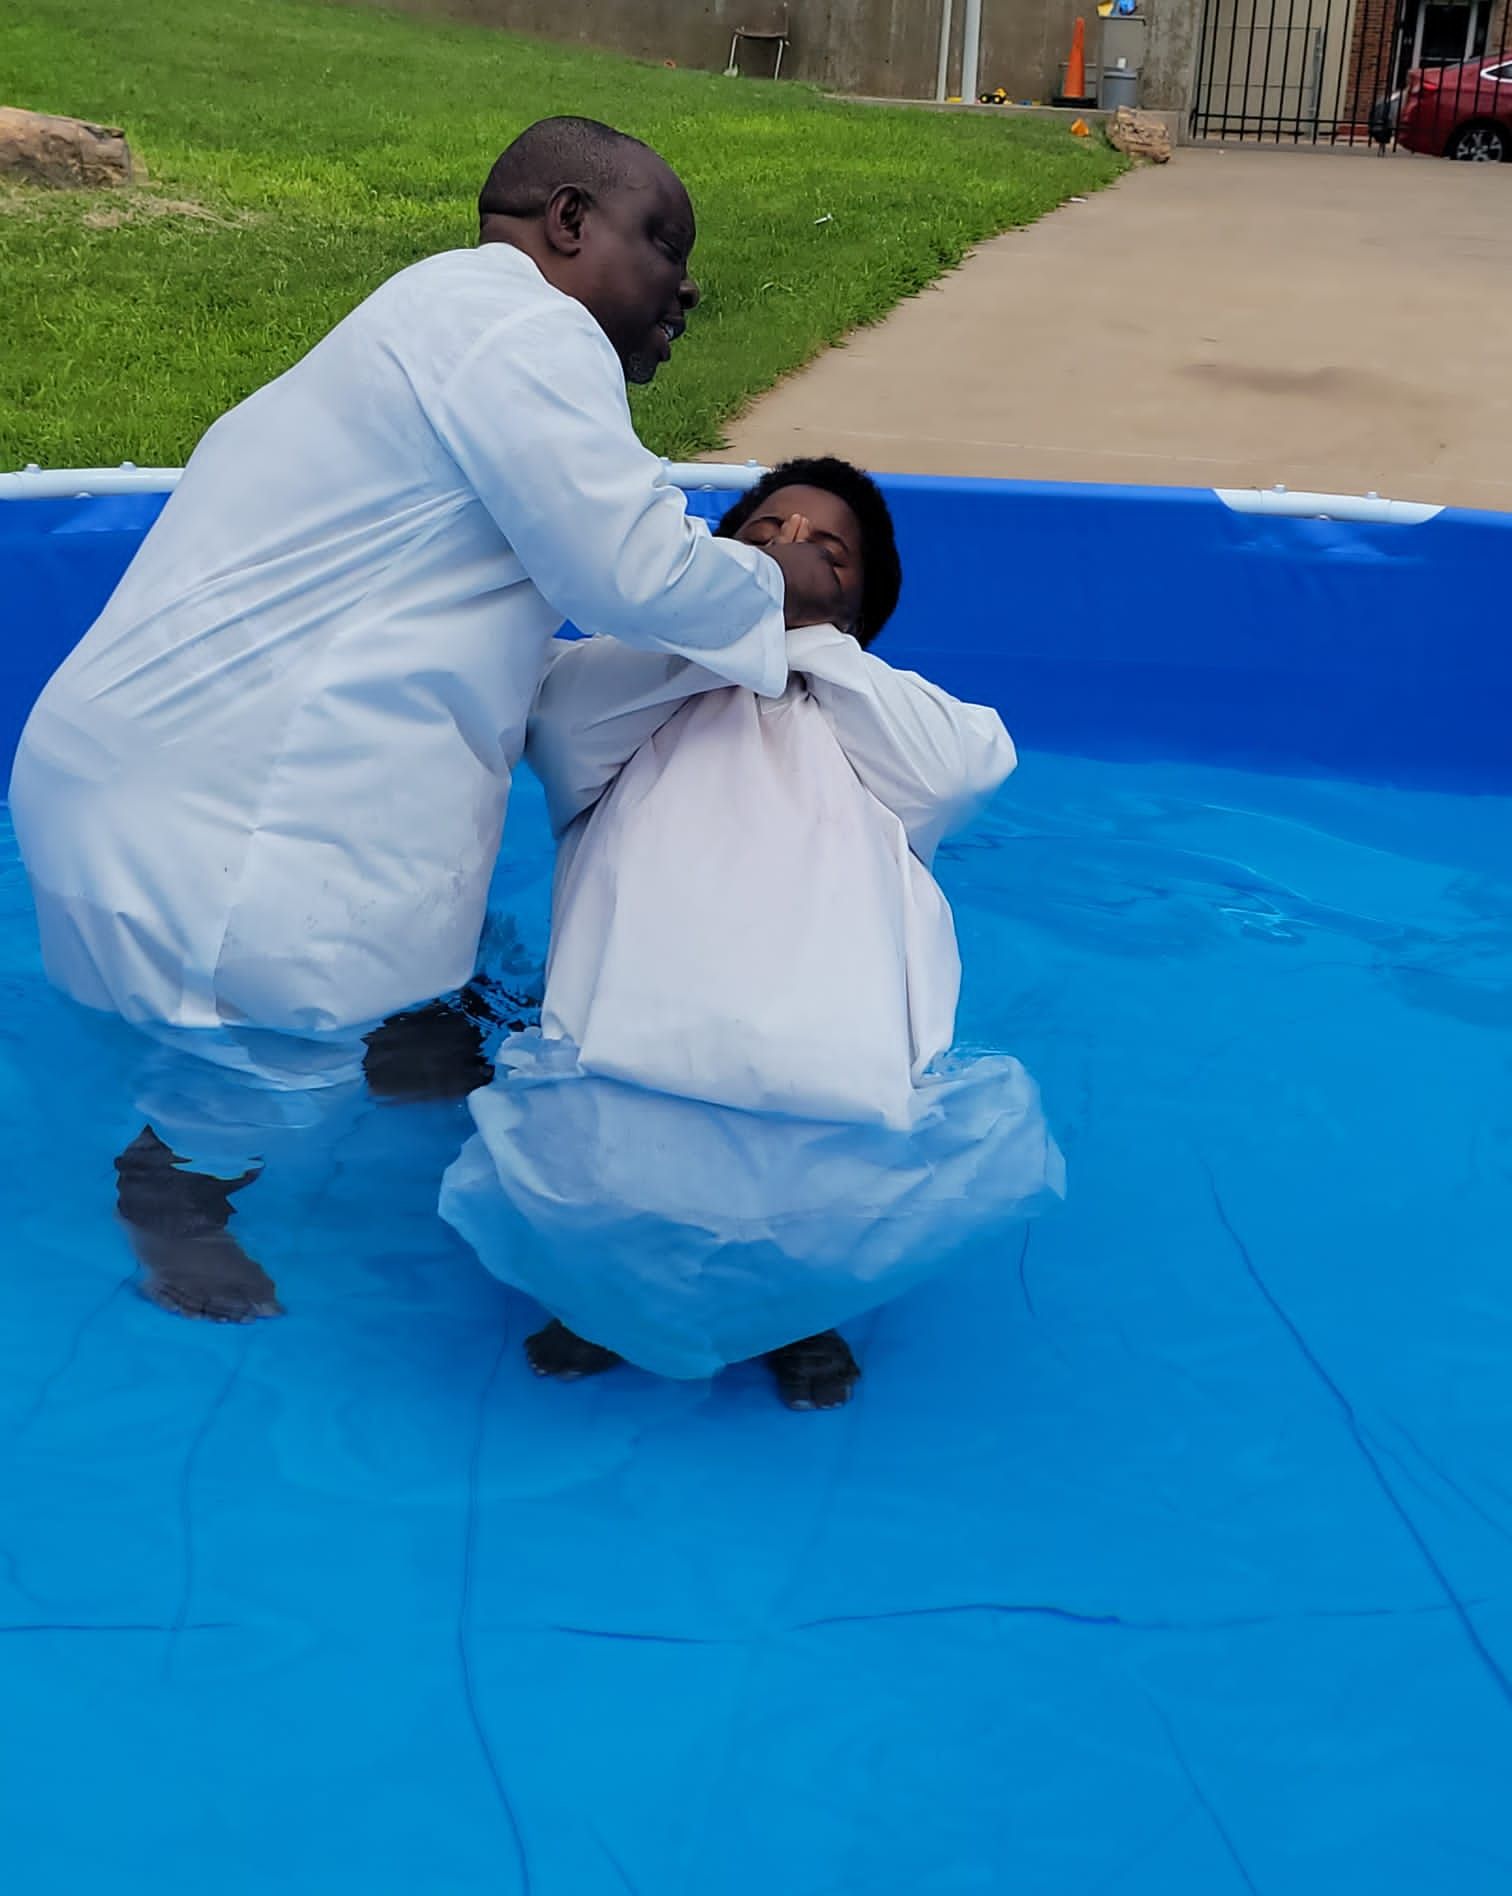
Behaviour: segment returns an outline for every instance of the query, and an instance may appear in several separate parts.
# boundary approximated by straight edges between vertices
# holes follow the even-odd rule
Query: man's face
[[[650,383],[684,329],[687,315],[699,301],[699,289],[687,272],[696,233],[694,214],[686,191],[671,169],[648,152],[627,184],[593,203],[585,216],[579,280],[573,291],[592,313],[618,354],[630,383]]]

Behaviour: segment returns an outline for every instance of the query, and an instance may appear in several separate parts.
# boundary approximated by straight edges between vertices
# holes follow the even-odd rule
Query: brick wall
[[[1394,89],[1393,58],[1398,46],[1398,24],[1403,12],[1403,0],[1356,0],[1356,9],[1339,110],[1341,123],[1365,127],[1373,104]]]

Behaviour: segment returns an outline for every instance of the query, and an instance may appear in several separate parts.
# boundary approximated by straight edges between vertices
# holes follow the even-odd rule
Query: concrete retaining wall
[[[644,59],[715,70],[724,69],[735,25],[760,26],[782,10],[770,0],[398,0],[407,10],[494,26],[549,39],[608,47]],[[791,0],[788,11],[791,44],[783,75],[842,93],[875,97],[929,98],[935,89],[942,0]],[[1095,0],[983,0],[981,87],[1002,86],[1015,99],[1046,101],[1055,93],[1077,15],[1088,19],[1088,62],[1096,61],[1097,27]],[[1143,103],[1159,109],[1182,110],[1187,104],[1202,0],[1143,0],[1151,19]],[[955,0],[950,88],[959,91],[963,0]],[[748,46],[741,59],[744,71],[766,72],[769,50]]]

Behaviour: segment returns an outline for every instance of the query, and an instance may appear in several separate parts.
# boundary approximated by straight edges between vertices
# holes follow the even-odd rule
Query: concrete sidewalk
[[[1204,486],[1285,485],[1512,509],[1512,168],[1390,157],[1187,149],[1166,167],[1135,172],[1114,189],[985,245],[954,274],[763,398],[731,429],[734,456],[771,462],[798,453],[837,452],[881,470]]]

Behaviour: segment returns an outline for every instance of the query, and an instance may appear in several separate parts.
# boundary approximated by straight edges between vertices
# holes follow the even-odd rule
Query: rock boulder
[[[122,130],[71,118],[0,106],[0,177],[28,184],[67,189],[100,189],[130,184],[146,175],[131,151]]]
[[[1107,135],[1114,148],[1128,155],[1161,164],[1168,162],[1172,154],[1170,131],[1164,121],[1153,114],[1120,106],[1107,123]]]

